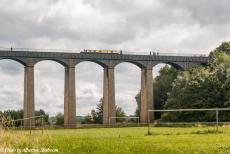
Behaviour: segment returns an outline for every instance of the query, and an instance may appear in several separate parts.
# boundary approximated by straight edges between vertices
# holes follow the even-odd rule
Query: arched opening
[[[0,62],[0,108],[0,112],[4,112],[13,119],[19,119],[23,118],[23,106],[24,86],[24,68],[22,64],[15,60],[5,59],[1,59]]]
[[[46,58],[42,59],[38,59],[35,61],[35,65],[38,63],[42,62],[47,61],[55,62],[61,65],[66,66],[66,62],[63,61],[58,59],[47,59],[49,58],[45,59]]]
[[[98,109],[98,105],[100,108],[100,104],[102,104],[103,92],[103,67],[98,64],[95,62],[88,61],[84,61],[76,65],[76,70],[75,68],[76,76],[76,107],[77,123],[85,124],[88,123],[102,123],[102,121],[101,108]],[[97,119],[92,113],[91,115],[93,109],[98,115],[99,113],[100,117]]]
[[[64,113],[64,74],[65,76],[64,68],[63,66],[55,61],[48,60],[37,62],[34,68],[34,78],[35,98],[35,114],[36,116],[36,112],[43,112],[40,110],[42,110],[46,113],[48,113],[51,120],[50,123],[59,125],[63,125],[64,119],[63,117]]]
[[[136,96],[140,90],[141,86],[141,72],[139,66],[136,65],[132,63],[126,62],[118,64],[115,68],[115,95],[116,105],[119,107],[124,111],[126,117],[127,116],[133,117],[140,116],[136,114],[137,107],[137,103],[135,99]],[[119,115],[115,115],[117,116],[116,122],[123,121],[124,120],[118,118]],[[129,120],[133,121],[138,121],[138,119],[133,119],[135,118]]]
[[[176,78],[180,69],[181,68],[177,65],[175,65],[168,63],[159,63],[153,67],[153,87],[154,105],[154,109],[160,110],[165,109],[165,106],[168,96],[172,89],[172,84],[173,82]],[[163,113],[158,112],[156,113],[155,114],[155,120],[160,118],[162,114]]]

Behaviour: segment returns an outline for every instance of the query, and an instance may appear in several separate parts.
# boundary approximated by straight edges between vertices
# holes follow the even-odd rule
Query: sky
[[[143,52],[156,51],[164,53],[193,54],[207,54],[218,46],[221,42],[230,40],[230,22],[229,18],[230,10],[230,0],[195,0],[191,1],[179,0],[88,0],[18,0],[14,1],[4,0],[0,0],[0,48],[6,47],[23,48],[52,49],[108,49],[129,51],[139,53]],[[64,67],[57,63],[52,61],[43,61],[35,65],[35,110],[43,109],[51,115],[55,115],[59,112],[63,113],[64,107]],[[92,108],[96,108],[96,105],[102,96],[103,68],[95,63],[89,62],[84,62],[76,65],[76,89],[77,115],[86,115]],[[23,89],[24,67],[17,62],[10,60],[0,60],[0,110],[15,109],[23,109]],[[137,66],[127,63],[120,63],[115,69],[116,104],[124,109],[125,113],[129,115],[134,113],[136,108],[135,96],[140,89],[140,70]],[[153,75],[156,76],[158,71],[163,64],[153,67]]]

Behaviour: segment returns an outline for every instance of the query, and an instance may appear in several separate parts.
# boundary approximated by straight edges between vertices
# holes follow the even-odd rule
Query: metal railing
[[[142,52],[135,52],[124,50],[114,50],[115,52],[119,54],[134,55],[142,55],[159,56],[185,56],[202,57],[208,57],[208,55],[206,54],[196,54],[188,53],[170,52],[160,52],[156,51]],[[0,47],[0,51],[19,51],[36,52],[65,52],[76,53],[80,53],[85,51],[85,49],[58,49],[46,48],[42,49],[34,48],[23,48],[5,47]],[[93,52],[91,53],[96,53],[94,52]],[[88,53],[90,53],[89,51]]]
[[[14,47],[8,48],[0,47],[0,50],[9,51],[20,51],[35,52],[72,52],[79,53],[83,50],[79,49],[56,49],[46,48],[42,49],[34,48],[12,48]]]

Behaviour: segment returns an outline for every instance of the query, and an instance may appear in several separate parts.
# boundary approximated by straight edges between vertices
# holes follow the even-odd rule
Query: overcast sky
[[[207,54],[213,49],[217,47],[221,42],[230,40],[230,22],[229,18],[230,10],[230,0],[195,0],[191,1],[181,0],[17,0],[13,1],[7,0],[0,0],[0,47],[13,47],[69,49],[119,49],[135,52],[142,52],[155,51],[171,53],[170,52],[200,54]],[[43,109],[53,116],[58,112],[63,112],[64,68],[59,63],[48,61],[37,63],[35,69],[35,106],[36,110]],[[102,90],[103,70],[99,65],[89,62],[83,62],[76,66],[76,85],[77,115],[86,115],[91,109],[96,107],[96,105],[102,96]],[[23,66],[16,62],[9,60],[0,60],[0,110],[11,109],[22,109],[23,105]],[[140,69],[134,65],[127,63],[122,63],[117,66],[115,70],[116,92],[116,101],[117,105],[121,106],[128,115],[133,114],[136,108],[135,96],[138,92],[140,88]],[[155,76],[159,67],[159,65],[154,71]]]

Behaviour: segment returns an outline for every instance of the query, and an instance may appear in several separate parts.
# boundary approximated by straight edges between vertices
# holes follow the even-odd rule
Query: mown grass
[[[30,132],[30,131],[1,130],[0,135],[0,148],[5,148],[3,147],[21,149],[25,148],[36,149],[43,148],[58,149],[59,153],[96,153],[100,154],[125,153],[137,153],[135,154],[144,153],[194,153],[230,153],[230,128],[219,127],[219,133],[214,132],[212,127],[206,127],[202,128],[196,127],[184,128],[176,127],[178,128],[166,127],[150,127],[151,135],[147,135],[147,127],[127,127],[125,128],[107,128],[73,129],[44,130],[44,134],[38,130]]]

